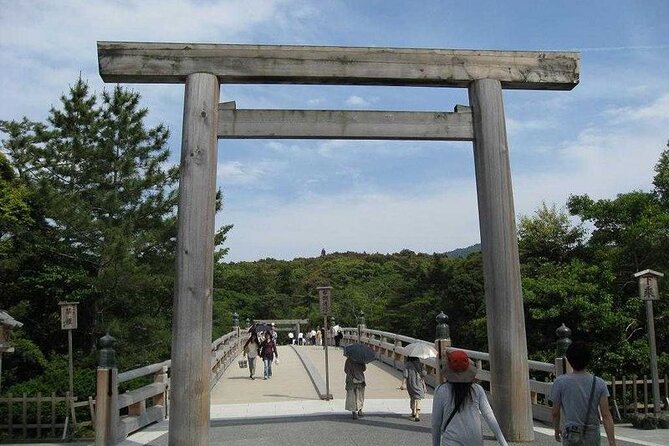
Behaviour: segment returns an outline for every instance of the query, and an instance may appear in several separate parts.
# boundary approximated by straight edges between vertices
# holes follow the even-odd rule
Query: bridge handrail
[[[369,329],[365,329],[366,333],[377,335],[382,337],[391,338],[408,343],[406,344],[418,342],[429,344],[433,346],[433,342],[430,342],[415,338],[399,334],[378,330]],[[347,327],[347,329],[355,330],[357,332],[356,328]]]
[[[113,405],[117,427],[116,432],[119,440],[126,438],[129,434],[166,417],[170,382],[169,375],[172,360],[167,360],[118,373],[113,390],[115,401]],[[239,352],[241,331],[237,328],[213,341],[211,345],[211,388],[215,385],[217,381],[234,360]],[[122,394],[118,394],[118,384],[153,375],[153,382]],[[119,411],[127,408],[127,415],[121,415]]]
[[[410,343],[419,342],[432,345],[435,343],[389,332],[364,328],[346,327],[342,329],[344,343],[359,342],[369,345],[378,354],[378,359],[402,371],[405,359],[403,343]],[[532,400],[533,413],[535,418],[545,421],[551,421],[550,408],[545,404],[553,383],[536,380],[528,376]],[[479,369],[477,380],[490,383],[490,370],[485,367],[484,363],[490,363],[490,353],[457,348],[466,352],[469,357],[476,362]],[[437,375],[438,365],[436,358],[420,360],[425,365],[428,372],[426,379],[427,384],[434,388],[438,383]],[[528,360],[528,367],[530,371],[541,372],[556,374],[556,365],[533,360]],[[545,396],[540,400],[538,395]]]
[[[118,383],[122,383],[141,377],[154,374],[163,370],[163,367],[167,367],[169,369],[171,365],[171,360],[167,360],[159,363],[156,363],[134,369],[124,372],[118,374]]]

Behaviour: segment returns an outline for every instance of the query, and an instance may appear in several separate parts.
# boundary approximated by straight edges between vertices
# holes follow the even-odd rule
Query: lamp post
[[[331,311],[331,293],[332,287],[326,286],[328,287],[317,287],[319,295],[320,309],[323,316],[323,325],[327,328],[327,317]],[[326,382],[326,394],[321,398],[328,400],[334,399],[330,393],[329,372],[329,364],[327,342],[325,342],[325,360]]]
[[[656,415],[660,413],[661,401],[660,402],[659,380],[658,371],[653,308],[653,301],[659,299],[657,279],[664,276],[664,274],[648,269],[635,273],[634,277],[638,278],[639,282],[639,293],[641,300],[646,301],[646,310],[648,333],[648,340],[650,348],[650,363],[652,380],[653,410]]]

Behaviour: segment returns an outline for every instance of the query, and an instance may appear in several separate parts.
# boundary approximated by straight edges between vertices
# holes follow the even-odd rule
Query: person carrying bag
[[[501,446],[508,446],[490,405],[484,390],[480,385],[474,382],[478,370],[464,351],[454,350],[448,353],[446,366],[444,371],[447,382],[437,387],[434,394],[432,414],[432,442],[433,446],[459,445],[464,446],[483,446],[483,435],[481,427],[481,417],[483,417]]]
[[[599,445],[601,440],[600,431],[600,413],[603,422],[609,446],[616,446],[613,421],[608,402],[609,393],[605,381],[587,372],[586,368],[591,360],[591,351],[589,346],[582,342],[573,342],[566,351],[566,356],[574,372],[558,376],[552,385],[549,399],[553,404],[552,415],[556,441],[561,441],[564,446],[592,446]],[[560,426],[564,421],[564,427]]]

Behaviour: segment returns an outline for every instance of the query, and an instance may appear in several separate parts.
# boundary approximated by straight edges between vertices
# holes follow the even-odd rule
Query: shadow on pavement
[[[395,414],[369,414],[357,420],[353,420],[349,414],[341,414],[321,415],[308,415],[254,418],[227,420],[212,420],[210,424],[211,428],[221,427],[244,426],[256,426],[277,424],[300,423],[320,423],[324,422],[350,424],[388,429],[426,433],[431,433],[431,427],[412,422],[408,417]]]

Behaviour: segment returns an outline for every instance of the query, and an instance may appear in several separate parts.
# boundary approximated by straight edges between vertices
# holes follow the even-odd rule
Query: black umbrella
[[[376,355],[374,351],[368,346],[363,344],[353,344],[344,347],[344,356],[348,357],[354,362],[364,364],[370,363],[376,359]]]

